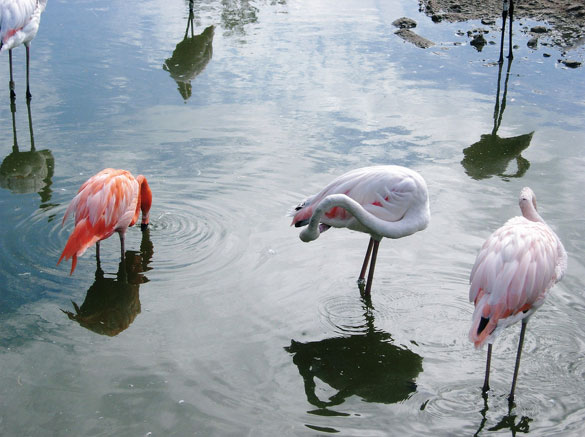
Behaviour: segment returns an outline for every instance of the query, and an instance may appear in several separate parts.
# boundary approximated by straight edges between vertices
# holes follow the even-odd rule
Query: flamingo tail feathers
[[[503,329],[516,323],[519,321],[532,315],[538,306],[535,306],[531,303],[527,303],[516,309],[510,309],[504,301],[490,305],[488,295],[481,288],[475,302],[476,307],[472,319],[472,325],[469,334],[469,338],[478,349],[486,343],[492,343],[497,336]]]
[[[86,250],[98,241],[99,241],[105,238],[100,236],[100,232],[97,231],[99,227],[99,223],[92,225],[87,217],[86,218],[79,221],[76,225],[74,230],[70,236],[57,264],[58,265],[63,259],[67,260],[72,259],[72,264],[70,274],[71,276],[75,269],[77,262],[77,257],[82,255]]]

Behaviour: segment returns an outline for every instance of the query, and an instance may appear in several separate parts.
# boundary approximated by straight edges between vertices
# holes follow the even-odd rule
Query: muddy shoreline
[[[514,2],[514,17],[515,21],[525,18],[543,22],[543,26],[538,26],[535,32],[532,28],[519,27],[521,31],[529,33],[533,38],[537,38],[542,45],[548,45],[567,50],[584,45],[585,41],[585,3],[581,0],[524,0]],[[501,27],[502,9],[502,0],[484,0],[480,2],[460,0],[419,0],[420,10],[437,22],[444,21],[455,22],[473,20],[482,20],[482,24],[497,27]]]

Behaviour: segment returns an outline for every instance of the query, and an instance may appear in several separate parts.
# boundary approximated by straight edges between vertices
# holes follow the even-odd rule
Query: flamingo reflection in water
[[[40,196],[42,201],[45,205],[50,201],[52,192],[50,188],[54,169],[54,157],[49,149],[37,150],[35,146],[30,101],[27,101],[28,116],[30,139],[30,151],[20,151],[17,139],[16,120],[15,121],[16,106],[13,100],[11,104],[13,139],[13,144],[12,153],[5,157],[0,166],[0,187],[11,190],[12,192],[21,194],[37,192]]]
[[[520,321],[522,322],[512,386],[509,397],[509,405],[513,403],[522,349],[527,323],[532,314],[543,304],[549,289],[563,277],[567,266],[567,254],[559,238],[537,212],[536,199],[532,190],[526,187],[521,192],[519,202],[522,216],[512,218],[490,236],[483,245],[477,257],[470,276],[469,298],[475,305],[469,337],[477,348],[488,342],[485,378],[483,388],[484,393],[490,389],[489,376],[493,342],[503,329]]]
[[[12,68],[12,49],[24,43],[26,50],[26,93],[27,101],[31,99],[29,80],[30,43],[35,37],[38,31],[40,23],[40,17],[46,6],[48,0],[0,0],[0,52],[9,51],[9,58],[10,80],[9,84],[11,100],[15,100],[14,82]]]
[[[151,269],[149,265],[154,252],[148,228],[142,234],[142,239],[139,252],[133,251],[126,251],[124,260],[119,263],[118,271],[115,277],[107,277],[100,265],[98,259],[94,282],[88,290],[84,301],[80,306],[73,302],[74,312],[62,310],[70,319],[75,321],[85,328],[102,335],[115,336],[127,329],[141,311],[141,306],[139,298],[139,288],[141,284],[148,282],[148,278],[143,274]]]
[[[493,117],[494,123],[491,133],[482,135],[480,140],[463,150],[464,157],[461,163],[468,175],[475,180],[485,179],[496,175],[505,180],[522,177],[530,167],[530,162],[522,156],[522,152],[530,146],[534,132],[506,138],[500,137],[497,133],[501,125],[506,103],[512,60],[511,55],[508,60],[501,103],[500,102],[500,93],[503,63],[498,63],[498,78],[495,104]],[[515,173],[507,173],[508,168],[514,159],[517,168]]]
[[[425,181],[417,172],[401,166],[388,165],[361,168],[349,172],[335,179],[318,193],[306,199],[294,209],[292,223],[295,227],[308,226],[300,232],[300,239],[305,242],[314,241],[323,232],[331,227],[345,228],[370,234],[370,240],[358,280],[360,289],[366,297],[370,295],[379,244],[383,237],[394,239],[405,237],[425,229],[430,221],[430,212],[427,188]],[[370,264],[365,291],[363,288],[368,262]]]
[[[203,71],[211,59],[213,51],[212,45],[214,34],[214,26],[208,26],[200,35],[194,35],[194,19],[193,4],[191,0],[189,8],[189,17],[187,22],[187,26],[183,40],[177,44],[172,56],[166,60],[163,66],[164,70],[169,72],[171,76],[177,83],[179,92],[185,101],[191,97],[192,91],[191,81]]]
[[[342,404],[346,399],[354,395],[360,397],[363,401],[389,404],[403,401],[409,398],[417,390],[416,379],[422,368],[422,357],[402,346],[393,345],[391,335],[374,327],[373,308],[368,300],[362,300],[365,320],[364,333],[350,335],[303,343],[293,340],[285,350],[293,355],[293,361],[303,379],[308,402],[320,409]],[[332,393],[327,400],[322,400],[317,394],[316,378],[328,385]]]
[[[141,174],[135,178],[129,171],[107,168],[94,175],[83,184],[67,209],[63,218],[63,224],[70,213],[75,212],[75,227],[69,238],[57,264],[64,260],[73,259],[70,274],[74,272],[78,257],[94,244],[96,244],[96,257],[99,263],[99,242],[110,237],[115,231],[119,234],[121,250],[121,262],[125,258],[125,234],[128,228],[137,222],[140,212],[142,212],[141,227],[143,231],[147,229],[149,222],[149,214],[152,202],[152,193],[145,177]]]

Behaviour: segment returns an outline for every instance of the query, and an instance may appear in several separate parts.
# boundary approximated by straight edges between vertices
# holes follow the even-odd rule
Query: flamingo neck
[[[526,219],[534,222],[538,222],[545,223],[544,219],[538,214],[535,204],[530,200],[526,200],[522,199],[520,203],[520,207],[522,214]]]
[[[143,175],[139,175],[136,179],[140,185],[139,204],[137,205],[137,209],[136,214],[138,214],[138,208],[139,206],[142,213],[141,223],[141,227],[146,227],[149,223],[149,214],[152,203],[152,193],[148,183],[146,179]]]
[[[315,208],[308,225],[300,234],[300,239],[306,242],[317,239],[320,235],[319,226],[322,216],[333,207],[341,207],[345,209],[371,234],[374,239],[379,241],[383,237],[395,239],[410,235],[425,228],[428,223],[428,214],[417,209],[408,212],[401,220],[394,222],[389,222],[378,218],[367,211],[356,201],[344,194],[334,194],[323,199]]]

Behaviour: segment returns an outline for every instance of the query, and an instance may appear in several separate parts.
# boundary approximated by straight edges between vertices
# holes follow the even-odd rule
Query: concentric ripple
[[[23,206],[10,211],[12,223],[12,228],[2,234],[0,257],[0,280],[3,285],[2,302],[0,306],[0,311],[6,311],[27,302],[35,300],[48,292],[59,290],[56,278],[58,257],[62,248],[58,233],[60,221],[55,216],[62,216],[60,207],[41,209],[32,209],[37,207],[37,202],[28,203],[25,196],[11,198]]]
[[[355,296],[329,296],[320,300],[319,305],[319,313],[322,323],[338,334],[345,335],[365,334],[374,330],[376,321],[381,322],[387,313],[386,309],[374,309],[366,304],[360,296],[356,285]]]

